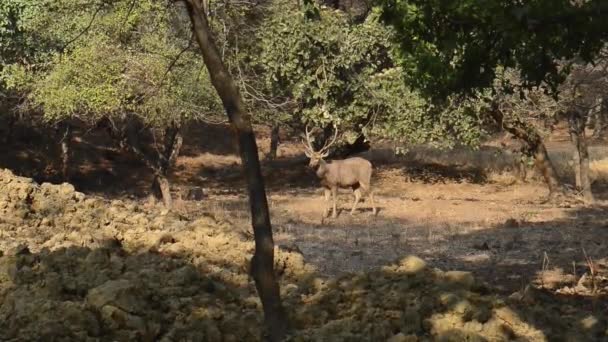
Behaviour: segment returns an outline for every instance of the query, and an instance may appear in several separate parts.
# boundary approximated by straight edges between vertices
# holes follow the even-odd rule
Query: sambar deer
[[[333,218],[337,218],[337,198],[338,188],[352,188],[355,199],[351,211],[351,216],[355,213],[357,205],[363,195],[367,194],[370,200],[372,208],[372,214],[376,216],[377,210],[374,201],[374,195],[371,189],[372,163],[368,160],[358,157],[353,157],[341,160],[335,160],[328,162],[324,160],[329,154],[329,148],[335,143],[338,133],[337,128],[332,140],[326,143],[318,152],[313,147],[308,127],[306,127],[306,142],[303,141],[305,155],[310,159],[309,167],[315,170],[316,174],[325,190],[324,195],[326,205],[323,216],[326,217],[331,209],[329,206],[330,196],[332,197]]]

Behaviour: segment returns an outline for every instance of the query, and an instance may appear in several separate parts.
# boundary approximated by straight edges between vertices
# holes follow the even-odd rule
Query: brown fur
[[[316,170],[316,175],[321,179],[321,183],[325,190],[324,199],[329,205],[330,195],[333,199],[332,205],[333,209],[333,213],[332,217],[337,217],[337,196],[338,188],[352,188],[355,199],[351,211],[351,215],[355,213],[357,204],[363,195],[368,195],[371,202],[373,214],[375,215],[377,211],[375,206],[373,192],[371,189],[372,163],[367,160],[359,157],[355,157],[342,160],[338,160],[327,162],[320,156],[314,153],[310,157],[310,161],[309,166]],[[324,212],[324,217],[329,213],[330,207],[327,207]]]

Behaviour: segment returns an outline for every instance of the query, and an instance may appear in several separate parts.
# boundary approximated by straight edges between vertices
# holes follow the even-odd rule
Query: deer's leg
[[[374,195],[373,191],[370,190],[369,192],[369,196],[372,208],[372,214],[375,216],[377,213],[377,209],[374,200]]]
[[[327,217],[330,211],[330,206],[331,190],[327,188],[324,188],[324,200],[325,200],[324,204],[324,208],[323,217]]]
[[[358,188],[353,190],[353,193],[355,197],[353,205],[351,212],[351,215],[354,215],[356,210],[356,207],[361,197],[361,192],[360,188]]]
[[[331,194],[333,198],[333,212],[332,216],[333,218],[337,218],[337,198],[338,188],[336,187],[332,187],[331,190]]]
[[[365,191],[365,194],[369,197],[372,208],[372,214],[375,216],[377,212],[374,199],[374,194],[369,184],[367,185],[362,184],[361,188]]]

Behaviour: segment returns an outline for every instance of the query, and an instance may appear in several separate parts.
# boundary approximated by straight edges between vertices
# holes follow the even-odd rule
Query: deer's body
[[[306,154],[310,159],[309,166],[315,170],[316,174],[325,190],[324,196],[327,206],[333,197],[332,207],[333,211],[332,217],[337,217],[337,194],[339,188],[351,188],[355,197],[351,213],[354,214],[358,203],[363,195],[368,195],[371,201],[374,216],[376,211],[373,194],[371,188],[372,164],[368,160],[358,157],[354,157],[342,160],[335,160],[327,163],[323,158],[327,156],[328,144],[319,152],[315,152],[312,148],[309,137],[309,133],[307,130],[307,141],[309,142],[306,150]],[[329,213],[329,205],[324,210],[324,217]]]
[[[370,184],[372,172],[372,165],[368,160],[358,157],[355,157],[346,159],[328,162],[320,160],[319,165],[316,171],[317,176],[321,179],[321,184],[326,188],[330,189],[335,186],[342,188],[355,187],[362,187],[368,189]]]

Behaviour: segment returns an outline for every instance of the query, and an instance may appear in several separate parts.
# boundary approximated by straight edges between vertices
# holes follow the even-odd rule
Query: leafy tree
[[[167,206],[171,205],[167,174],[179,151],[181,144],[180,128],[184,123],[217,113],[221,107],[217,96],[211,92],[209,79],[202,62],[193,49],[191,35],[181,35],[179,21],[159,1],[114,2],[111,7],[99,6],[90,17],[84,31],[71,32],[72,19],[49,24],[44,18],[60,14],[65,10],[79,11],[78,4],[67,2],[54,13],[49,13],[32,26],[32,35],[39,30],[42,22],[51,25],[49,31],[61,36],[81,36],[78,40],[71,39],[68,46],[62,45],[43,66],[32,68],[24,64],[10,65],[5,77],[6,83],[23,93],[28,93],[28,107],[41,111],[44,122],[55,123],[68,123],[75,120],[88,126],[104,122],[120,144],[140,157],[155,173],[155,192],[159,193]],[[200,91],[200,84],[208,87],[209,91]]]
[[[268,14],[258,30],[258,58],[246,65],[249,73],[256,76],[257,83],[253,85],[261,107],[271,107],[270,113],[285,111],[291,115],[276,116],[275,120],[298,127],[300,122],[311,123],[325,128],[325,137],[330,136],[330,127],[336,126],[343,134],[344,141],[351,144],[376,137],[394,138],[405,144],[431,142],[446,146],[453,145],[456,141],[475,146],[484,132],[479,128],[477,112],[471,110],[472,102],[452,99],[449,108],[440,108],[423,99],[418,92],[406,86],[401,68],[396,65],[393,49],[393,31],[380,23],[378,10],[372,11],[362,23],[352,23],[344,13],[309,4],[304,9],[291,2],[278,1],[268,4]]]
[[[561,85],[568,77],[575,64],[592,62],[600,53],[608,37],[608,23],[602,19],[608,10],[606,3],[600,0],[581,1],[545,0],[526,2],[495,0],[482,2],[463,0],[447,2],[439,0],[382,0],[382,20],[394,28],[399,46],[399,63],[403,68],[406,82],[435,103],[457,94],[479,97],[480,93],[490,98],[491,108],[487,111],[499,124],[526,144],[528,153],[535,157],[536,164],[548,183],[551,193],[558,192],[561,188],[547,154],[541,135],[530,120],[531,116],[511,110],[504,111],[505,104],[514,104],[512,95],[517,92],[522,100],[528,95],[533,97],[522,102],[534,105],[538,88],[557,100]],[[512,82],[513,76],[505,77],[504,72],[517,72],[517,82]]]
[[[569,122],[571,140],[575,148],[573,157],[575,176],[575,184],[577,189],[581,190],[585,200],[590,203],[594,202],[589,173],[589,155],[586,132],[586,122],[593,118],[595,119],[594,135],[601,134],[603,124],[602,117],[604,108],[603,101],[606,97],[607,83],[606,63],[605,54],[590,64],[575,64],[568,78],[562,86],[561,107],[561,111]]]
[[[554,95],[569,72],[568,65],[560,68],[560,61],[579,58],[585,62],[591,62],[600,51],[608,36],[608,24],[603,18],[608,11],[608,4],[602,0],[579,1],[561,0],[514,1],[494,0],[481,2],[472,0],[445,1],[439,0],[382,0],[383,20],[395,29],[400,49],[400,60],[409,82],[429,95],[436,97],[444,97],[454,92],[469,93],[477,89],[490,87],[496,78],[498,68],[515,68],[519,72],[523,87],[528,88],[544,84]]]

